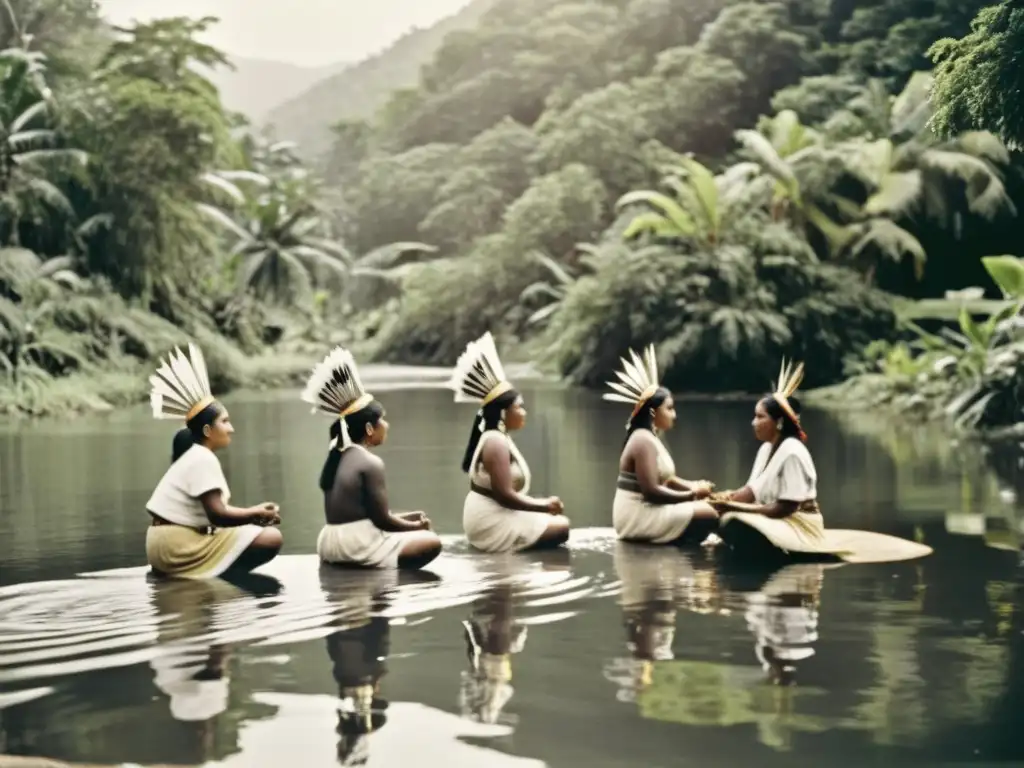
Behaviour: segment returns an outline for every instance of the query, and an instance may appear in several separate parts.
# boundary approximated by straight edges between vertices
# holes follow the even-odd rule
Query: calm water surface
[[[291,393],[228,397],[238,434],[223,460],[236,500],[281,502],[286,553],[245,583],[152,583],[144,566],[145,501],[168,462],[173,424],[153,422],[144,408],[90,419],[0,427],[0,766],[28,766],[39,756],[78,765],[369,766],[783,766],[806,760],[825,766],[972,764],[1024,765],[1024,599],[1017,455],[986,457],[929,432],[905,432],[811,412],[805,419],[819,471],[823,509],[832,527],[863,527],[923,540],[937,551],[922,562],[876,566],[794,566],[770,573],[730,570],[705,553],[619,545],[608,527],[624,413],[595,394],[541,387],[525,391],[531,416],[519,442],[532,466],[536,492],[561,494],[576,527],[567,552],[499,557],[471,554],[459,533],[466,482],[458,467],[474,411],[438,388],[380,392],[393,428],[383,449],[394,508],[427,510],[449,548],[424,577],[321,569],[313,552],[323,513],[316,481],[327,443],[327,424]],[[752,404],[684,403],[679,426],[668,439],[682,474],[734,487],[745,481],[756,448],[749,429]],[[785,657],[793,670],[791,685],[774,685],[763,660]]]

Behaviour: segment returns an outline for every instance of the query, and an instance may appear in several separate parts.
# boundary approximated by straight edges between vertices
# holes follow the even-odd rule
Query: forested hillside
[[[473,27],[488,8],[494,4],[494,0],[473,0],[464,9],[428,28],[414,30],[403,36],[384,51],[319,82],[294,97],[276,105],[267,115],[267,123],[273,127],[278,135],[297,142],[304,157],[315,157],[328,148],[332,140],[331,126],[339,120],[369,118],[385,102],[393,90],[416,85],[421,66],[430,61],[449,32]]]
[[[761,388],[768,365],[784,353],[809,360],[811,382],[834,381],[843,374],[843,358],[873,340],[895,336],[893,302],[876,287],[915,297],[942,296],[946,290],[981,284],[997,296],[979,256],[1021,248],[1016,211],[1024,197],[1019,165],[997,137],[980,131],[940,138],[929,129],[930,48],[939,37],[965,35],[982,1],[851,2],[680,0],[499,0],[475,29],[450,34],[415,87],[396,92],[372,120],[342,124],[327,165],[330,183],[345,194],[348,240],[363,252],[389,240],[425,240],[448,257],[433,265],[403,269],[405,292],[378,337],[380,359],[449,363],[468,339],[489,327],[507,341],[539,338],[532,348],[574,381],[602,382],[626,346],[658,342],[670,381],[689,389]]]
[[[309,360],[333,342],[355,346],[361,359],[450,364],[467,341],[490,328],[509,358],[529,358],[578,383],[601,384],[627,348],[656,343],[666,382],[679,390],[763,390],[782,355],[808,361],[807,386],[870,378],[869,402],[931,403],[980,424],[1017,421],[1024,389],[1024,341],[1019,339],[1024,280],[1018,212],[1024,199],[1021,159],[1003,143],[1020,141],[1020,113],[1003,89],[1020,78],[1012,47],[1021,23],[1012,1],[994,6],[938,0],[855,2],[697,0],[480,0],[479,24],[449,33],[411,86],[390,93],[374,114],[333,124],[333,142],[312,166],[228,114],[204,71],[223,65],[224,54],[196,41],[212,21],[171,18],[119,30],[102,25],[91,0],[4,0],[15,23],[0,29],[0,291],[0,408],[44,413],[142,397],[151,360],[187,336],[205,345],[220,388],[257,383],[292,352]],[[246,357],[269,353],[268,365],[246,366]],[[335,116],[308,125],[324,131]]]

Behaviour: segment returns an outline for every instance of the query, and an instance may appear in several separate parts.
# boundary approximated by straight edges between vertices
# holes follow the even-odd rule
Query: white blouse
[[[199,529],[211,524],[199,497],[210,490],[221,489],[225,505],[230,500],[230,491],[219,460],[210,449],[198,444],[188,449],[179,459],[170,466],[156,487],[146,506],[147,510],[169,522]]]
[[[772,443],[763,443],[757,454],[747,484],[753,492],[756,503],[766,505],[781,501],[802,502],[817,499],[817,476],[813,460],[805,444],[797,438],[786,438],[779,445],[773,457],[769,458],[772,448]]]

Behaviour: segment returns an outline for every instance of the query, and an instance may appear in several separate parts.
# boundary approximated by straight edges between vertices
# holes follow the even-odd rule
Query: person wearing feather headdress
[[[326,523],[317,538],[317,552],[322,561],[333,564],[380,568],[422,568],[438,556],[443,548],[440,539],[432,530],[429,518],[422,512],[395,513],[390,510],[386,490],[384,462],[371,451],[386,440],[389,427],[383,407],[363,386],[355,360],[348,350],[338,346],[313,369],[301,397],[315,409],[332,417],[329,451],[321,473],[320,487],[324,494]]]
[[[795,394],[804,376],[804,363],[794,366],[783,360],[774,392],[756,402],[752,425],[755,438],[761,441],[748,481],[741,489],[713,494],[709,502],[722,513],[719,536],[731,550],[752,559],[798,556],[857,562],[886,562],[914,559],[931,553],[931,547],[896,537],[867,531],[826,529],[818,502],[816,466],[806,444],[807,436],[801,424],[801,405]]]
[[[470,545],[485,552],[508,552],[560,546],[569,539],[570,521],[563,513],[564,505],[558,497],[537,498],[529,495],[531,475],[529,467],[509,433],[525,426],[526,412],[522,396],[506,378],[492,335],[488,332],[468,346],[457,361],[447,386],[455,392],[455,402],[473,402],[479,405],[464,455],[462,469],[470,476],[470,489],[464,502],[463,527]]]
[[[275,526],[280,523],[279,506],[271,501],[247,509],[230,505],[230,490],[216,453],[230,445],[234,431],[227,409],[211,395],[207,366],[201,351],[190,341],[188,358],[176,347],[150,379],[152,412],[155,418],[183,420],[186,425],[174,435],[171,465],[159,482],[146,505],[152,521],[146,536],[147,561],[155,573],[182,578],[215,578],[228,572],[249,571],[276,557],[283,543],[282,534]]]
[[[710,494],[713,486],[705,481],[687,481],[677,477],[675,463],[658,434],[673,428],[676,420],[675,404],[671,392],[659,384],[654,346],[649,346],[642,357],[630,349],[630,361],[622,357],[622,369],[616,372],[619,382],[606,382],[612,391],[603,395],[604,399],[631,405],[632,410],[626,425],[627,435],[621,455],[613,505],[613,527],[621,540],[659,544],[701,543],[717,527],[719,515],[705,500]]]

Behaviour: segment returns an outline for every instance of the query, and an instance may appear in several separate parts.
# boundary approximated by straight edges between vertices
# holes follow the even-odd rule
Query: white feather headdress
[[[456,362],[447,386],[455,392],[455,402],[479,402],[482,407],[512,389],[512,385],[507,379],[491,333],[487,332],[478,339],[469,343]]]
[[[615,372],[620,382],[606,382],[612,391],[604,394],[603,399],[611,401],[627,403],[634,407],[629,420],[633,419],[644,403],[656,393],[659,387],[657,364],[654,345],[648,345],[642,358],[633,350],[628,351],[631,359],[621,358],[622,369]]]
[[[796,392],[804,377],[804,364],[800,363],[794,366],[783,358],[780,369],[779,378],[775,385],[774,398],[797,427],[801,438],[806,440],[806,435],[801,428],[799,416],[792,407],[788,399]]]
[[[314,405],[313,412],[320,411],[341,420],[341,451],[352,443],[345,422],[346,417],[362,409],[373,401],[373,395],[366,391],[361,381],[357,364],[351,352],[339,346],[332,351],[319,363],[313,368],[301,396],[303,400]]]
[[[188,342],[189,355],[187,358],[177,346],[149,379],[151,386],[150,401],[154,418],[161,419],[182,419],[187,422],[216,400],[211,392],[206,363],[201,351],[194,343]]]

